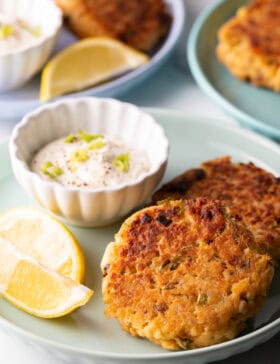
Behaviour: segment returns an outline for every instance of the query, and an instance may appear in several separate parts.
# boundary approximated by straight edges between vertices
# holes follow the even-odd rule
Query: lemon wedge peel
[[[50,318],[61,317],[70,313],[79,307],[85,305],[90,299],[93,293],[92,290],[68,278],[41,265],[35,260],[24,254],[8,241],[0,237],[0,292],[4,298],[17,307],[32,315],[44,318]]]
[[[72,92],[80,91],[86,88],[94,86],[102,82],[104,82],[143,65],[149,61],[149,57],[145,54],[135,49],[130,47],[119,41],[108,37],[94,37],[81,40],[64,49],[52,58],[45,66],[42,72],[39,98],[43,102],[64,94]]]
[[[79,244],[72,232],[62,223],[57,219],[41,210],[31,207],[19,207],[8,210],[0,215],[0,237],[7,240],[11,243],[24,254],[34,259],[44,266],[74,280],[79,283],[84,282],[85,266],[85,259],[83,253]]]

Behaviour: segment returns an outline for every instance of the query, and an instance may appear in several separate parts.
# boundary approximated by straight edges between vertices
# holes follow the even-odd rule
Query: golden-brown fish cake
[[[165,199],[176,199],[203,196],[208,198],[221,200],[230,207],[232,216],[241,217],[254,236],[256,241],[261,248],[271,254],[276,259],[280,258],[280,179],[274,176],[270,173],[256,166],[252,163],[232,163],[230,157],[222,157],[202,164],[200,168],[188,170],[165,185],[156,192],[153,197],[153,203]]]
[[[119,39],[129,45],[142,51],[151,51],[168,31],[171,23],[171,17],[167,10],[163,0],[109,0],[56,0],[57,5],[62,9],[71,30],[81,38],[93,36],[107,36]]]
[[[105,312],[107,316],[117,318],[123,329],[133,335],[145,338],[170,350],[187,349],[206,346],[232,339],[245,327],[245,321],[256,314],[264,302],[274,271],[272,260],[268,255],[257,252],[252,235],[241,222],[231,218],[219,201],[210,201],[203,199],[168,201],[158,206],[151,206],[137,212],[125,221],[115,237],[115,242],[108,245],[101,264],[103,275],[103,298],[106,305]]]
[[[280,0],[254,0],[247,6],[240,8],[235,16],[223,25],[218,32],[218,39],[217,54],[219,59],[228,69],[232,74],[241,79],[250,81],[255,85],[270,88],[276,91],[280,91]]]

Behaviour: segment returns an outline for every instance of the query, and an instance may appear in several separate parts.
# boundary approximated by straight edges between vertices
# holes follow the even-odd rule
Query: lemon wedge
[[[46,101],[55,97],[66,93],[78,91],[108,80],[128,71],[136,68],[148,62],[149,58],[148,56],[114,39],[105,37],[96,37],[85,39],[77,42],[63,50],[51,59],[44,68],[41,76],[40,95],[40,101]]]
[[[92,290],[62,275],[48,269],[44,267],[34,260],[21,252],[12,244],[4,239],[0,238],[0,293],[10,302],[19,308],[35,316],[46,318],[60,317],[70,313],[77,308],[87,303],[93,294]]]
[[[26,207],[20,207],[9,210],[0,216],[0,236],[11,243],[24,254],[31,257],[39,263],[46,267],[72,279],[80,283],[83,282],[85,266],[84,257],[80,247],[77,241],[73,235],[67,228],[67,227],[51,216],[44,212],[38,209]]]

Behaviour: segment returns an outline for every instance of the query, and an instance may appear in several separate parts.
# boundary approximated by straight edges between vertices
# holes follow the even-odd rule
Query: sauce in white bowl
[[[4,13],[0,13],[0,55],[5,55],[15,51],[31,45],[35,43],[41,35],[41,27],[38,25],[34,25],[29,23],[25,20],[20,18],[8,16]]]
[[[169,150],[168,142],[163,129],[152,116],[134,105],[121,102],[117,100],[88,97],[63,100],[47,104],[27,115],[14,127],[10,141],[10,154],[14,173],[19,182],[24,188],[39,204],[71,224],[79,226],[96,227],[108,225],[117,221],[145,203],[162,178],[166,168]],[[44,151],[47,145],[47,153],[42,156],[36,154]],[[101,159],[101,166],[95,163]]]
[[[149,171],[150,167],[150,163],[147,155],[145,151],[136,149],[118,139],[108,137],[101,134],[91,134],[82,130],[76,134],[70,134],[64,138],[60,138],[47,144],[36,153],[31,163],[31,170],[38,174],[42,178],[46,180],[52,180],[66,186],[72,187],[93,188],[99,188],[114,187],[137,180],[140,176]]]

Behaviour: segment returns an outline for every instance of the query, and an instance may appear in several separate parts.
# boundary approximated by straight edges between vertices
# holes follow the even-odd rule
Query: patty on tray
[[[251,232],[252,232],[257,243],[261,249],[266,251],[276,259],[280,259],[280,179],[268,172],[256,166],[252,163],[233,163],[229,157],[222,157],[203,163],[199,168],[188,170],[165,185],[156,192],[153,197],[153,203],[166,199],[177,199],[203,196],[212,199],[222,200],[230,209],[231,214],[237,218],[241,218]]]
[[[81,38],[95,36],[107,36],[119,39],[129,45],[142,51],[151,51],[167,33],[170,27],[171,21],[171,17],[163,0],[109,0],[56,0],[57,5],[61,8],[66,18],[67,23],[71,30]]]
[[[253,0],[248,5],[240,8],[235,16],[226,22],[220,29],[218,33],[218,39],[217,54],[219,59],[228,69],[235,76],[243,80],[247,80],[257,86],[262,86],[270,88],[280,92],[280,0]]]
[[[264,302],[274,271],[272,260],[269,256],[258,252],[252,235],[239,220],[233,219],[219,201],[212,201],[202,198],[191,200],[167,201],[160,205],[148,207],[135,213],[124,222],[113,243],[108,244],[101,265],[103,273],[103,298],[106,305],[105,313],[109,317],[117,318],[123,329],[133,335],[145,338],[169,350],[187,349],[215,344],[234,338],[245,326],[245,321],[256,314]]]

